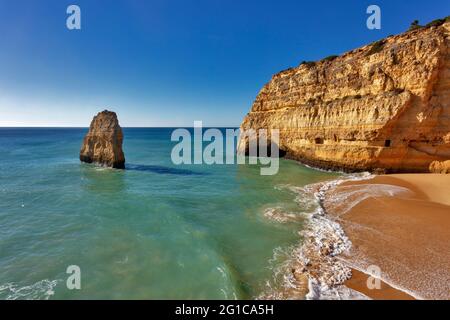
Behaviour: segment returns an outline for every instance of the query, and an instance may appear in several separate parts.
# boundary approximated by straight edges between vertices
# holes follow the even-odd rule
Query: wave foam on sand
[[[3,285],[0,285],[0,296],[5,295],[5,300],[47,300],[54,295],[54,289],[59,281],[57,280],[49,280],[45,279],[37,282],[31,285],[26,286],[22,286],[22,287],[15,283],[7,283]]]
[[[323,202],[327,191],[345,182],[370,179],[374,176],[367,173],[348,175],[340,179],[326,182],[308,185],[304,187],[278,186],[278,189],[288,189],[297,195],[295,201],[305,210],[303,215],[307,218],[305,228],[299,233],[303,240],[301,244],[289,249],[289,258],[275,270],[275,278],[281,278],[282,290],[275,290],[269,285],[269,289],[258,298],[265,299],[296,299],[300,298],[313,299],[368,299],[368,297],[345,286],[344,282],[351,277],[351,270],[344,262],[339,259],[339,255],[350,250],[352,245],[341,226],[324,212]],[[279,222],[287,222],[295,218],[295,214],[283,212],[282,208],[274,208],[265,210],[265,216]]]
[[[369,174],[345,175],[338,180],[308,185],[304,187],[282,186],[276,187],[283,190],[287,189],[296,194],[296,201],[303,210],[302,216],[304,227],[300,233],[301,243],[283,251],[284,259],[274,268],[275,272],[273,283],[260,298],[283,299],[385,299],[448,299],[449,291],[449,244],[450,203],[447,196],[450,191],[450,176],[440,175],[405,175],[373,176]],[[290,212],[285,212],[281,207],[274,210],[267,210],[265,216],[279,222],[300,221]],[[379,290],[371,290],[367,284],[376,278],[381,281]],[[375,267],[380,271],[371,271]]]
[[[398,291],[386,290],[368,290],[365,281],[358,281],[358,277],[352,277],[345,285],[379,299],[448,299],[450,290],[450,252],[449,247],[450,231],[450,208],[448,200],[450,189],[450,175],[418,174],[402,174],[400,175],[377,176],[366,182],[350,182],[328,191],[324,204],[327,213],[339,222],[352,242],[351,251],[339,256],[350,268],[365,272],[375,266],[378,270],[377,278]],[[350,208],[335,202],[335,198],[345,198],[348,203],[355,202],[354,206]],[[404,293],[400,297],[399,292]]]

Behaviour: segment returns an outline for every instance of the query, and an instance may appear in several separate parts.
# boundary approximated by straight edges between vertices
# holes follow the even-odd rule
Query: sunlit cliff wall
[[[406,32],[346,53],[338,57],[331,57],[315,63],[303,63],[299,66],[278,73],[263,87],[242,124],[240,129],[280,129],[279,147],[289,157],[317,167],[355,171],[363,170],[393,172],[427,172],[431,162],[450,159],[450,21],[442,25]],[[249,143],[244,137],[239,143],[239,152],[245,152]]]

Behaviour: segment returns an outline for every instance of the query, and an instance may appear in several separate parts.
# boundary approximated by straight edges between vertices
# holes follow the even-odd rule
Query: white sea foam
[[[349,288],[343,285],[340,285],[332,287],[327,286],[320,283],[314,279],[309,279],[308,289],[309,291],[305,299],[312,300],[371,300],[370,298],[363,294],[355,290]]]
[[[276,206],[265,210],[264,215],[269,219],[283,223],[294,221],[300,216],[307,217],[306,227],[300,233],[304,241],[299,245],[284,249],[280,248],[276,249],[270,263],[274,278],[266,283],[267,290],[258,298],[282,299],[299,298],[300,286],[305,284],[299,282],[299,277],[295,275],[298,270],[308,276],[306,299],[340,299],[349,300],[370,298],[345,286],[344,282],[351,277],[351,268],[364,272],[364,258],[358,259],[361,265],[352,264],[341,254],[350,252],[352,244],[339,223],[339,216],[344,214],[363,201],[371,197],[399,196],[406,197],[412,194],[410,190],[404,187],[381,184],[360,184],[356,186],[339,186],[345,182],[367,180],[375,177],[368,173],[346,175],[341,178],[323,183],[316,183],[301,187],[290,185],[279,185],[274,188],[295,193],[295,201],[303,211],[299,213],[293,213],[286,210],[281,206]],[[383,277],[381,280],[393,287],[420,299],[416,294],[395,285],[390,280]],[[315,265],[313,272],[308,272],[308,266]],[[332,210],[333,216],[327,215],[326,209]]]
[[[60,280],[49,280],[45,279],[28,286],[20,286],[15,283],[7,283],[0,286],[0,297],[4,297],[5,300],[47,300],[55,294],[54,289]]]
[[[311,217],[309,221],[309,227],[302,232],[304,237],[310,239],[305,245],[299,248],[299,262],[304,265],[309,265],[311,249],[320,251],[320,274],[313,276],[309,275],[309,279],[307,299],[366,299],[367,297],[359,293],[344,286],[343,284],[351,275],[351,270],[342,262],[335,258],[339,255],[350,250],[352,244],[339,224],[328,217],[323,206],[327,192],[347,181],[355,181],[366,180],[374,177],[368,173],[361,173],[359,174],[351,174],[339,179],[319,184],[307,186],[310,189],[315,190],[314,195],[319,205],[316,211]]]
[[[281,300],[293,297],[286,295],[286,289],[293,288],[295,289],[294,282],[292,278],[292,275],[289,271],[292,266],[295,255],[294,256],[295,249],[299,247],[296,245],[289,247],[276,247],[273,251],[273,255],[269,262],[269,268],[272,272],[272,278],[266,281],[264,291],[255,299],[260,300],[270,299],[271,300]]]
[[[295,195],[295,201],[299,206],[304,213],[306,213],[314,211],[318,204],[313,191],[314,185],[309,185],[302,187],[295,186],[287,184],[288,185],[279,185],[275,186],[275,190],[285,191],[289,191]]]
[[[341,186],[338,191],[333,194],[333,196],[326,199],[326,206],[333,208],[333,214],[336,216],[344,215],[357,205],[367,199],[388,196],[395,196],[408,195],[413,193],[409,189],[399,186],[383,184],[363,184],[359,185]]]
[[[283,291],[290,293],[286,294],[275,290],[271,282],[267,283],[268,290],[259,297],[261,298],[284,299],[294,292],[302,292],[299,287],[302,277],[296,276],[297,271],[308,276],[308,292],[306,299],[369,299],[366,296],[344,286],[343,284],[351,275],[351,269],[342,261],[336,258],[341,254],[350,250],[352,244],[339,224],[326,214],[323,204],[326,193],[344,182],[371,179],[372,175],[368,173],[346,175],[342,178],[326,182],[312,184],[302,187],[287,185],[280,185],[275,188],[279,190],[288,190],[296,194],[296,201],[303,210],[303,214],[308,217],[306,228],[299,233],[304,239],[302,244],[288,250],[290,257],[274,269],[274,281],[282,282]],[[286,223],[292,217],[280,208],[272,208],[264,213],[266,217]],[[280,250],[274,252],[274,260],[278,260],[276,255],[280,254]],[[281,252],[285,254],[286,250]]]
[[[227,279],[227,276],[225,272],[221,267],[217,267],[216,269],[218,270],[224,279]]]
[[[269,219],[275,221],[279,223],[285,223],[289,222],[298,221],[300,217],[299,216],[298,214],[291,212],[287,212],[281,207],[277,207],[273,208],[268,208],[264,210],[264,216]]]

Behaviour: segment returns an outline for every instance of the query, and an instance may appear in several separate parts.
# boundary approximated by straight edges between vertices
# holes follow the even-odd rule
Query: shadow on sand
[[[185,175],[206,175],[206,173],[191,171],[193,170],[181,169],[173,168],[169,167],[154,165],[142,165],[130,164],[126,164],[126,170],[135,171],[151,172],[161,174]]]

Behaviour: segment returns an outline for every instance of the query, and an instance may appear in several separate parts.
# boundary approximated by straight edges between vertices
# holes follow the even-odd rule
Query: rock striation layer
[[[122,149],[123,137],[123,133],[118,121],[116,113],[106,110],[97,114],[92,120],[89,131],[85,137],[80,152],[80,159],[82,162],[99,164],[103,166],[121,169],[125,169],[125,157]]]
[[[346,53],[338,57],[334,56],[315,62],[306,62],[296,67],[277,73],[261,90],[241,126],[241,130],[256,129],[279,129],[281,153],[289,157],[317,167],[347,171],[416,172],[428,172],[432,161],[444,161],[450,158],[450,21],[439,25],[411,31],[384,39]],[[244,134],[239,142],[238,152],[247,154],[249,146],[248,139]]]

